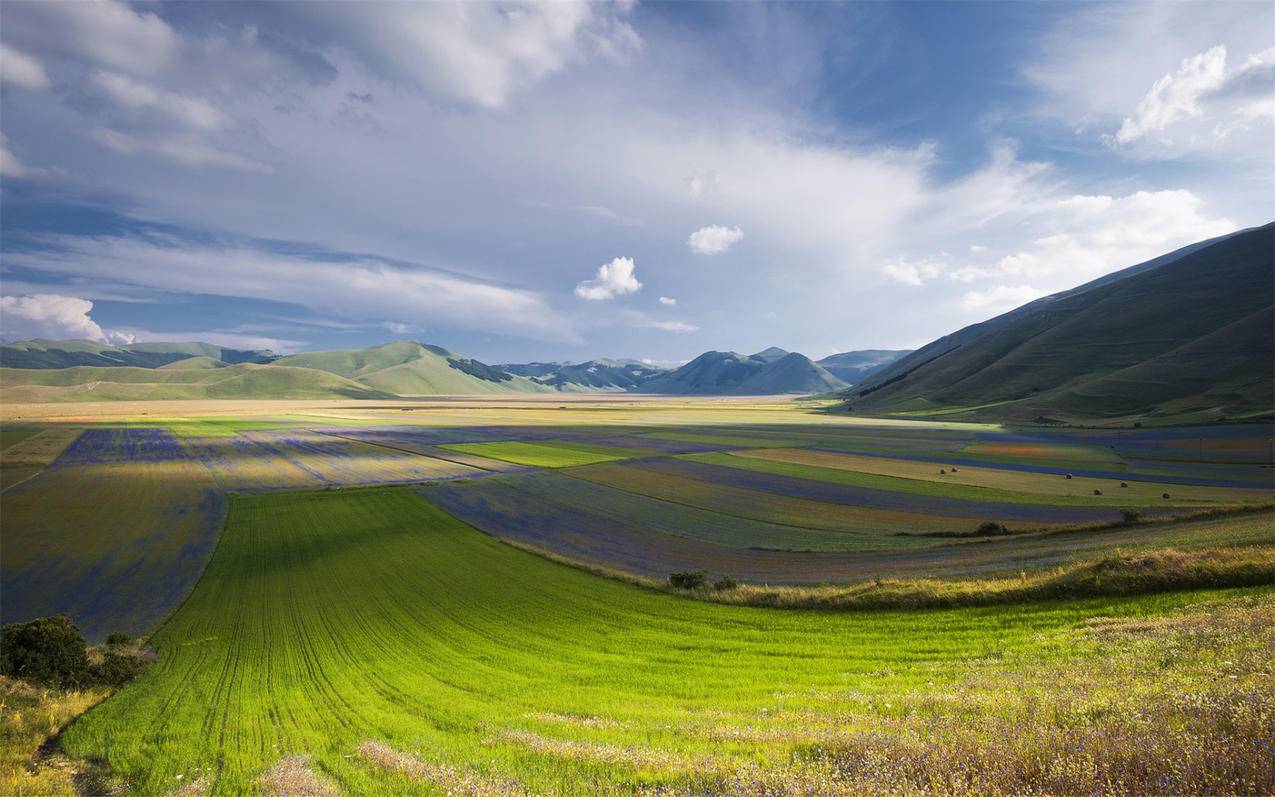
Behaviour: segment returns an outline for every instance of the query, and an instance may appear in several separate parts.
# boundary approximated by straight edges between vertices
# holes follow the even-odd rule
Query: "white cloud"
[[[583,299],[594,301],[611,299],[618,295],[629,294],[638,291],[642,286],[635,276],[635,264],[633,258],[617,257],[599,267],[595,278],[579,282],[575,289],[575,295]]]
[[[912,262],[900,261],[888,264],[881,269],[884,274],[899,282],[909,285],[920,286],[926,282],[940,275],[947,267],[945,263],[926,259]]]
[[[535,293],[435,271],[405,267],[369,258],[339,261],[310,259],[302,256],[234,246],[202,245],[158,235],[146,238],[113,236],[53,236],[42,241],[49,248],[5,254],[7,265],[94,279],[109,286],[132,285],[167,291],[251,298],[302,305],[326,315],[377,322],[417,318],[436,324],[551,341],[574,341],[575,332]]]
[[[0,177],[27,179],[45,177],[56,172],[46,169],[28,166],[10,149],[7,137],[0,133]]]
[[[88,316],[94,304],[86,299],[56,294],[34,294],[25,296],[0,296],[0,336],[9,341],[37,338],[63,339],[68,338],[106,341],[107,337],[101,327]]]
[[[155,156],[185,166],[198,168],[211,167],[251,173],[271,173],[272,167],[236,153],[216,148],[205,143],[196,137],[180,134],[163,134],[140,136],[105,128],[95,128],[88,134],[99,144],[115,153],[131,155],[138,154]]]
[[[650,327],[658,330],[679,333],[690,333],[698,331],[699,327],[691,324],[679,321],[655,321],[649,324]]]
[[[39,61],[5,44],[0,41],[0,83],[30,90],[42,90],[51,87],[51,82]]]
[[[659,296],[659,302],[664,305],[669,306],[674,306],[678,303],[675,298],[663,296]]]
[[[1049,292],[1027,285],[1001,285],[986,290],[966,292],[961,299],[961,308],[967,312],[978,312],[988,315],[1009,310],[1047,294]]]
[[[44,49],[135,74],[154,74],[168,64],[180,46],[179,35],[155,13],[136,11],[126,3],[115,0],[104,0],[91,3],[63,2],[37,3],[10,3],[5,6],[5,39],[29,43],[39,49]]]
[[[1127,144],[1153,131],[1160,131],[1182,118],[1198,118],[1203,114],[1198,104],[1201,96],[1218,88],[1224,83],[1227,52],[1225,46],[1219,45],[1199,54],[1183,60],[1176,72],[1165,75],[1155,82],[1148,93],[1139,103],[1133,115],[1125,118],[1120,128],[1113,137],[1116,144]]]
[[[430,94],[450,102],[493,109],[504,107],[514,94],[592,55],[621,60],[642,49],[641,39],[623,18],[626,7],[571,0],[551,3],[395,3],[346,5],[330,3],[307,5],[303,13],[326,22],[364,61],[396,78],[409,80]]]
[[[119,73],[97,70],[93,77],[94,82],[117,104],[129,109],[155,111],[187,127],[199,130],[215,130],[228,126],[231,120],[224,113],[206,100],[162,90],[135,80]]]
[[[705,255],[712,255],[724,253],[730,249],[734,244],[743,238],[743,231],[738,227],[728,227],[716,225],[711,225],[699,229],[689,236],[688,245],[694,253]]]

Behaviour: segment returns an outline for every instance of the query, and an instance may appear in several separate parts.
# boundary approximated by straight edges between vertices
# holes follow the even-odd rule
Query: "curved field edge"
[[[343,793],[438,793],[445,783],[411,778],[358,754],[370,741],[425,763],[413,770],[552,793],[628,793],[648,787],[698,791],[734,782],[799,783],[832,765],[831,783],[846,774],[835,762],[873,727],[900,722],[898,741],[925,728],[908,726],[909,706],[937,705],[975,684],[1021,679],[1036,697],[1051,695],[1060,670],[1082,678],[1106,648],[1087,623],[1142,623],[1229,595],[1216,611],[1233,613],[1244,592],[1200,592],[938,611],[835,613],[782,611],[688,601],[611,581],[525,553],[475,531],[420,499],[409,487],[236,497],[212,562],[192,594],[150,641],[160,658],[139,680],[74,724],[64,736],[65,748],[75,756],[105,760],[131,793],[162,794],[195,779],[217,794],[249,794],[278,761],[300,761]],[[1208,679],[1219,650],[1242,652],[1249,637],[1238,634],[1183,657],[1177,678]],[[1132,658],[1122,694],[1157,688]],[[1208,733],[1249,733],[1223,711]],[[1123,730],[1157,745],[1170,737],[1134,725]],[[1025,716],[1022,705],[985,715],[1008,723]],[[936,720],[986,708],[973,703],[936,713]],[[1268,612],[1268,589],[1247,592]]]

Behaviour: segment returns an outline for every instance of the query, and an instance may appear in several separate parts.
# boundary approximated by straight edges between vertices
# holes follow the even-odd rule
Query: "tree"
[[[36,619],[28,622],[7,625],[0,629],[0,673],[34,683],[62,688],[79,685],[88,679],[89,668],[84,637],[66,615]]]

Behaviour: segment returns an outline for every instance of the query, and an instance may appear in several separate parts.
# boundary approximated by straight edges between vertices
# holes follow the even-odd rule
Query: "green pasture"
[[[1194,593],[970,610],[831,614],[716,605],[643,590],[524,553],[469,528],[419,498],[410,488],[390,488],[235,497],[214,558],[190,597],[149,642],[159,657],[140,679],[69,727],[62,744],[71,755],[105,760],[133,794],[164,794],[198,779],[216,794],[252,794],[262,773],[290,755],[346,793],[445,794],[459,775],[478,785],[516,781],[532,790],[579,794],[625,793],[661,785],[709,788],[748,760],[766,768],[787,766],[829,726],[897,722],[930,701],[961,693],[973,675],[1000,679],[993,694],[1004,700],[1007,674],[1066,664],[1078,673],[1104,648],[1083,629],[1094,618],[1157,615],[1231,593]],[[417,756],[426,779],[409,779],[371,764],[357,752],[368,741]],[[1045,694],[1058,683],[1056,675],[1016,685]]]
[[[441,448],[477,455],[521,465],[555,468],[577,466],[623,459],[648,453],[640,450],[596,445],[566,441],[539,441],[535,442],[507,441],[501,442],[471,443],[442,445]]]

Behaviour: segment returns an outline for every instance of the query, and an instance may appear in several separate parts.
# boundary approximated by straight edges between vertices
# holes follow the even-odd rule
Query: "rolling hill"
[[[79,366],[61,369],[24,369],[0,368],[0,401],[14,403],[131,400],[231,399],[393,399],[390,394],[333,374],[302,368],[244,363],[210,368],[156,368]]]
[[[911,353],[911,350],[863,350],[833,354],[816,362],[834,376],[849,384],[854,384],[862,381],[899,359]]]
[[[647,381],[664,373],[664,370],[636,360],[597,359],[579,363],[546,363],[504,364],[497,367],[510,373],[526,377],[535,382],[563,392],[611,392],[640,391]]]
[[[1196,244],[1061,293],[1042,298],[993,319],[957,331],[913,352],[842,394],[855,411],[1051,422],[1122,418],[1192,421],[1275,416],[1275,223]]]
[[[832,391],[845,387],[846,383],[803,355],[772,347],[752,355],[714,351],[706,352],[678,369],[650,379],[640,388],[641,392],[694,395],[731,395],[808,394]]]
[[[57,340],[35,339],[0,346],[0,366],[7,368],[36,369],[58,369],[78,366],[155,368],[195,357],[204,357],[223,364],[256,363],[262,364],[272,362],[278,356],[267,350],[238,350],[200,342],[153,342],[116,346],[88,340]]]
[[[379,391],[400,395],[475,394],[484,393],[549,392],[551,388],[528,379],[453,353],[443,348],[411,341],[398,341],[369,348],[306,353],[283,357],[275,361],[274,365],[312,369],[337,375]]]

